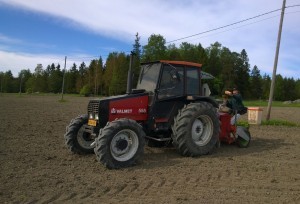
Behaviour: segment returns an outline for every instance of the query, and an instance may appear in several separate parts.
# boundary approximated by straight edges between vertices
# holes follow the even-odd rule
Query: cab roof
[[[140,64],[144,64],[159,63],[163,63],[177,65],[190,66],[200,68],[202,67],[202,64],[192,62],[182,61],[165,60],[164,60],[160,60],[158,61],[143,63]]]

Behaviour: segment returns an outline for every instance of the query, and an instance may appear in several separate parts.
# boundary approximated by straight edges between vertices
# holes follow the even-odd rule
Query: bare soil
[[[250,130],[252,137],[251,146],[245,149],[239,148],[235,145],[223,145],[210,155],[193,158],[181,157],[174,148],[155,148],[145,147],[145,154],[143,160],[137,165],[133,167],[119,170],[109,170],[96,161],[95,155],[80,156],[70,153],[65,146],[63,137],[66,125],[75,117],[86,112],[89,98],[65,96],[67,102],[59,103],[60,96],[25,96],[1,95],[0,103],[0,203],[145,203],[296,203],[300,201],[300,127],[270,126],[263,126],[251,125]],[[271,118],[286,120],[300,124],[300,108],[273,108]]]

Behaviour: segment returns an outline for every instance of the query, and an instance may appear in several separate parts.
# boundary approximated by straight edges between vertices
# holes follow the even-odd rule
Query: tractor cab
[[[162,60],[157,62],[145,63],[142,64],[139,79],[137,85],[138,90],[142,89],[146,90],[149,94],[150,98],[149,102],[151,105],[154,100],[163,101],[178,98],[185,98],[188,96],[202,96],[201,81],[201,64],[181,61],[170,61]]]

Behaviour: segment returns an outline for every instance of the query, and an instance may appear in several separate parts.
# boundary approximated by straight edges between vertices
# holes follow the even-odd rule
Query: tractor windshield
[[[146,64],[141,66],[141,70],[139,78],[137,85],[137,89],[145,89],[146,91],[154,93],[155,88],[156,90],[157,82],[158,80],[161,67],[161,64],[159,63],[155,63],[153,64]]]

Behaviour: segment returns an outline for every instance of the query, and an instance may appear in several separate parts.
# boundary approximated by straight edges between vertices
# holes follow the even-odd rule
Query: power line
[[[282,9],[277,9],[275,10],[274,10],[252,17],[236,22],[223,26],[212,29],[205,31],[199,33],[184,37],[177,39],[167,42],[168,43],[170,43],[185,39],[199,35],[214,31],[218,30],[231,26],[247,21],[263,16],[272,13],[276,12]]]
[[[258,23],[264,21],[280,16],[281,15],[278,15],[270,17],[260,20],[250,23],[246,24],[236,27],[232,28],[222,31],[218,32],[219,33],[210,34],[203,36],[201,36],[197,38],[196,38],[192,40],[196,40],[198,39],[207,37],[216,35],[227,32],[237,29],[239,29],[243,27]]]
[[[286,8],[299,7],[300,5],[293,5],[289,6],[284,7]]]
[[[277,9],[267,12],[261,14],[245,19],[226,25],[222,26],[212,29],[198,33],[184,37],[169,41],[165,43],[167,44],[185,39],[211,32],[235,25],[251,20],[270,14],[281,10],[281,8],[279,9]],[[213,34],[204,36],[197,38],[197,39],[210,36],[213,35],[215,35],[226,32],[253,24],[273,18],[274,18],[280,15],[275,15],[277,16],[274,16],[257,21],[243,25],[230,29]],[[95,55],[96,56],[72,56],[67,58],[70,60],[82,60],[84,61],[90,59],[95,59],[99,58],[99,55]],[[300,5],[293,5],[289,6],[284,7],[287,8],[299,7]],[[131,51],[121,51],[121,52],[126,53],[131,53]],[[107,57],[110,55],[108,54],[106,55],[100,55],[102,57]],[[291,12],[285,14],[296,13],[300,11],[294,11],[296,12]],[[58,58],[51,58],[54,59],[60,59]],[[119,53],[120,51],[114,51]],[[62,59],[60,62],[63,61]]]
[[[271,13],[273,13],[281,10],[281,7],[280,9],[276,9],[271,11],[260,14],[256,16],[255,16],[245,19],[229,24],[224,26],[222,26],[205,31],[188,36],[180,38],[170,41],[167,42],[167,44],[178,41],[189,38],[199,35],[200,35],[214,31],[222,29],[228,27],[248,21],[253,19],[258,18],[262,16],[267,15]],[[285,7],[286,8],[299,7],[300,5],[293,5]]]
[[[299,13],[300,11],[298,10],[299,11],[288,12],[284,14],[288,14]]]

